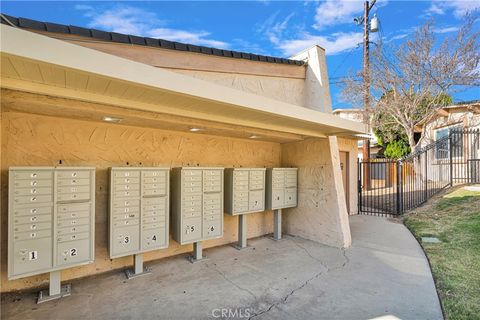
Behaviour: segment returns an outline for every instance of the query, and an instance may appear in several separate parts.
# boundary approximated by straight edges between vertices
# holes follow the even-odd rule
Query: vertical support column
[[[234,247],[239,250],[243,249],[247,247],[247,215],[243,214],[242,214],[238,216],[238,242]]]
[[[193,251],[192,255],[188,257],[188,260],[192,263],[207,259],[204,256],[203,258],[202,242],[198,241],[200,242],[194,242],[193,245]]]
[[[282,209],[276,209],[278,210],[274,210],[274,232],[273,239],[276,240],[281,240],[282,238]]]
[[[131,279],[140,276],[145,275],[150,273],[150,269],[146,267],[143,266],[143,254],[135,254],[134,257],[134,265],[133,270],[128,268],[125,272],[127,279]]]
[[[61,298],[67,296],[71,295],[71,285],[67,284],[61,287],[61,271],[58,270],[50,272],[49,277],[49,289],[40,291],[38,295],[37,304]]]
[[[61,272],[59,271],[54,271],[49,273],[49,296],[53,296],[58,295],[61,293]]]

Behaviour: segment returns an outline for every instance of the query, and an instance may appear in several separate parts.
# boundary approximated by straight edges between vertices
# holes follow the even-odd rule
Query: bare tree
[[[475,29],[476,17],[472,15],[467,15],[463,26],[451,37],[438,40],[432,20],[416,30],[411,38],[400,45],[388,47],[380,41],[372,53],[371,70],[372,100],[374,104],[370,109],[369,119],[381,119],[372,124],[374,129],[383,130],[394,127],[402,129],[408,138],[411,149],[415,151],[414,128],[416,123],[425,117],[431,117],[445,100],[445,97],[466,86],[480,86],[480,31]],[[361,105],[364,90],[362,74],[351,76],[344,81],[343,97],[355,105]],[[382,122],[381,118],[385,120],[387,114],[389,121]]]

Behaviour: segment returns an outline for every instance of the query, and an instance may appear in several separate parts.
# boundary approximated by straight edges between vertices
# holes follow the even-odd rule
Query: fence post
[[[425,188],[424,192],[425,196],[425,202],[427,201],[428,197],[428,151],[426,151],[425,154]]]
[[[362,162],[357,157],[357,168],[358,170],[357,175],[358,173],[357,182],[357,194],[358,198],[357,200],[358,214],[361,214],[362,202]]]
[[[395,161],[396,167],[396,211],[397,215],[403,214],[402,213],[402,204],[401,202],[403,201],[402,196],[402,189],[402,166],[400,161]]]
[[[449,155],[450,175],[450,187],[454,186],[453,185],[453,154],[452,150],[453,146],[452,139],[452,131],[450,131],[449,134],[449,149],[448,147]]]

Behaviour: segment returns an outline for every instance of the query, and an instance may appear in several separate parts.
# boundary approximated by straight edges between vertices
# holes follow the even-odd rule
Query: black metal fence
[[[451,130],[448,135],[436,141],[397,161],[382,159],[372,159],[358,163],[358,212],[362,214],[385,215],[399,215],[424,203],[433,196],[446,188],[459,184],[480,183],[480,129],[464,129],[460,130]]]

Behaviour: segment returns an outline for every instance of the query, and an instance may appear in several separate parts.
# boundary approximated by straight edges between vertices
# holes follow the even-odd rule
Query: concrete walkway
[[[352,216],[351,223],[353,242],[352,247],[344,251],[300,238],[287,236],[285,240],[276,242],[266,238],[260,238],[249,241],[251,247],[240,252],[229,246],[206,250],[209,259],[192,265],[182,256],[165,259],[147,264],[153,269],[151,275],[127,281],[120,271],[73,282],[73,294],[69,297],[39,305],[35,305],[35,294],[7,294],[2,296],[2,319],[211,319],[219,318],[254,319],[370,319],[374,318],[391,319],[442,319],[442,314],[432,278],[425,256],[414,238],[403,225],[383,218],[363,216]]]

